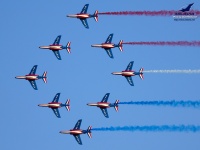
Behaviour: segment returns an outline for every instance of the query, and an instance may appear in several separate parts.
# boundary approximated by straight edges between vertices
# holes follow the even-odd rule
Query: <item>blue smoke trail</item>
[[[129,131],[133,132],[135,131],[152,132],[157,132],[161,131],[162,132],[166,131],[173,132],[199,132],[200,130],[200,126],[189,125],[185,126],[187,125],[178,125],[180,126],[173,125],[169,126],[171,125],[163,125],[159,126],[153,125],[151,126],[127,126],[119,127],[121,126],[115,127],[108,127],[94,128],[91,130],[96,131]]]
[[[180,107],[178,106],[183,107],[200,107],[200,101],[178,101],[172,100],[170,101],[137,101],[133,102],[135,101],[125,102],[119,102],[119,104],[123,104],[134,105],[152,105],[161,106],[161,105],[165,106]]]

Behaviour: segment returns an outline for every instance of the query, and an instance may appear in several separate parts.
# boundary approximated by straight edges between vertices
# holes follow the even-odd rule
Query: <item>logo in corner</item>
[[[195,21],[196,17],[197,19],[197,14],[196,16],[195,11],[191,10],[190,10],[192,6],[194,3],[193,3],[189,4],[189,5],[185,7],[180,10],[176,11],[173,17],[174,19],[174,21]]]

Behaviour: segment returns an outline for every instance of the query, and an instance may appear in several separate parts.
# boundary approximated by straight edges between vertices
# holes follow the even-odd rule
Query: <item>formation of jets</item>
[[[61,118],[58,108],[65,107],[69,112],[70,108],[70,99],[69,99],[64,103],[59,103],[60,93],[57,93],[52,101],[46,104],[40,104],[37,106],[43,107],[47,107],[52,109],[57,118]],[[69,134],[73,135],[78,143],[78,144],[82,145],[82,142],[80,136],[82,134],[86,134],[91,138],[92,136],[91,131],[92,127],[90,125],[87,130],[84,130],[80,129],[81,124],[82,120],[80,120],[82,119],[78,120],[74,128],[73,129],[60,131],[61,134]],[[102,100],[99,102],[93,103],[89,103],[86,105],[91,106],[95,106],[100,108],[103,114],[106,118],[109,118],[108,111],[107,113],[107,108],[114,107],[114,108],[118,113],[118,106],[119,100],[117,100],[113,103],[109,103],[108,100],[110,93],[106,93]],[[71,53],[71,48],[70,46],[71,42],[67,42],[66,46],[60,45],[61,35],[58,35],[52,45],[46,46],[41,46],[38,48],[43,49],[48,49],[52,51],[55,55],[58,60],[61,60],[61,57],[59,51],[65,49],[66,49],[68,53]],[[42,76],[36,75],[37,65],[34,65],[29,74],[22,76],[17,76],[14,78],[19,79],[24,79],[29,81],[34,90],[38,90],[35,80],[42,79],[46,84],[47,82],[47,72],[45,71]],[[125,77],[130,85],[134,87],[133,79],[132,81],[132,76],[136,76],[137,75],[142,79],[144,79],[143,74],[143,68],[140,69],[139,72],[133,71],[132,69],[134,61],[131,61],[125,70],[120,72],[114,72],[111,74],[116,75],[120,75]],[[94,44],[90,46],[95,47],[99,47],[104,49],[107,53],[110,58],[114,58],[114,57],[111,50],[113,48],[118,47],[120,51],[123,51],[123,40],[122,40],[117,44],[113,44],[112,42],[113,34],[110,34],[106,40],[105,43],[99,44]],[[88,14],[87,12],[89,5],[90,4],[86,4],[80,13],[72,15],[67,15],[67,17],[76,18],[80,19],[85,28],[89,28],[87,21],[88,18],[94,18],[97,23],[98,19],[98,11],[96,10],[94,14]],[[191,7],[194,3],[190,4],[185,8],[182,8],[180,11],[184,12],[189,11]]]

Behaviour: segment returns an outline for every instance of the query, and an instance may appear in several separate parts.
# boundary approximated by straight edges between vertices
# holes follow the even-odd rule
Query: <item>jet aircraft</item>
[[[66,108],[69,112],[70,108],[70,99],[67,99],[66,103],[64,104],[63,104],[59,102],[57,101],[59,101],[60,93],[57,93],[54,98],[53,101],[47,104],[40,104],[37,106],[44,107],[48,107],[52,109],[55,115],[59,118],[61,118],[58,108],[65,107],[66,107]]]
[[[83,8],[81,12],[77,14],[69,15],[67,15],[67,17],[80,19],[85,28],[89,29],[89,26],[87,22],[87,18],[92,18],[93,17],[97,23],[98,21],[98,11],[96,10],[94,14],[87,14],[87,10],[89,6],[89,4],[86,4]]]
[[[47,83],[47,75],[46,77],[47,73],[46,71],[45,71],[42,76],[36,75],[37,65],[34,65],[29,74],[28,74],[24,76],[17,76],[14,78],[19,79],[24,79],[29,81],[32,87],[36,90],[38,90],[35,80],[42,79],[43,79],[44,83]]]
[[[61,57],[59,51],[60,50],[66,49],[68,52],[69,53],[71,53],[71,47],[70,46],[71,42],[68,42],[66,46],[60,45],[59,45],[61,37],[61,35],[57,36],[57,37],[54,42],[54,43],[48,46],[41,46],[38,48],[43,49],[47,49],[52,50],[53,54],[54,53],[58,60],[61,60]]]
[[[178,11],[187,12],[185,11],[190,11],[191,8],[194,3],[192,3],[187,6],[188,7],[183,8],[180,10]]]
[[[106,93],[101,102],[93,103],[89,103],[86,105],[91,106],[95,106],[99,107],[102,111],[102,112],[106,118],[109,118],[108,111],[107,113],[107,108],[114,107],[117,112],[118,112],[118,104],[119,100],[116,100],[115,103],[109,103],[107,102],[109,97],[110,93]]]
[[[136,72],[132,70],[132,68],[134,61],[131,61],[128,65],[125,71],[119,72],[114,72],[111,74],[116,75],[121,75],[125,77],[130,85],[133,86],[134,86],[134,84],[132,80],[132,77],[131,76],[139,75],[139,76],[142,80],[144,78],[143,75],[143,71],[144,69],[142,68],[138,71],[140,72]]]
[[[80,120],[78,120],[74,128],[70,130],[66,130],[60,131],[60,133],[65,134],[69,134],[73,135],[78,143],[78,144],[82,145],[82,140],[81,142],[80,134],[87,134],[89,137],[90,139],[92,137],[91,130],[92,127],[90,125],[87,130],[84,130],[80,129],[81,124],[82,120],[81,118]]]
[[[106,43],[98,44],[90,45],[93,47],[97,47],[104,48],[107,53],[108,54],[110,58],[114,58],[113,54],[112,53],[111,48],[113,48],[118,47],[120,51],[123,51],[123,45],[122,47],[123,40],[119,40],[121,41],[117,44],[110,43],[112,42],[113,34],[110,34],[105,42]]]

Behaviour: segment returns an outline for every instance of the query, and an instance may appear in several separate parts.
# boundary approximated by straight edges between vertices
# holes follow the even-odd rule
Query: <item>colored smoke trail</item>
[[[152,132],[157,132],[161,131],[162,132],[166,131],[173,132],[199,132],[200,130],[200,126],[190,125],[162,125],[160,126],[153,125],[149,126],[127,126],[119,127],[121,126],[115,127],[108,127],[94,128],[91,130],[96,131],[130,131],[134,132],[135,131]]]
[[[178,101],[172,100],[170,101],[137,101],[123,102],[119,102],[119,104],[123,104],[134,105],[148,105],[161,106],[165,106],[180,107],[200,107],[200,101],[190,101],[192,100],[184,101]]]
[[[142,72],[147,73],[180,73],[191,74],[195,74],[200,73],[200,69],[196,70],[192,70],[188,69],[190,70],[146,70]]]
[[[100,15],[131,15],[146,16],[171,16],[176,14],[177,15],[187,15],[189,14],[200,15],[200,11],[198,10],[194,10],[184,13],[183,13],[179,11],[172,10],[170,11],[165,10],[161,10],[159,11],[125,11],[111,12],[107,12],[97,13]]]
[[[123,44],[136,45],[147,45],[162,46],[200,46],[200,41],[158,41],[154,42],[123,42]]]

